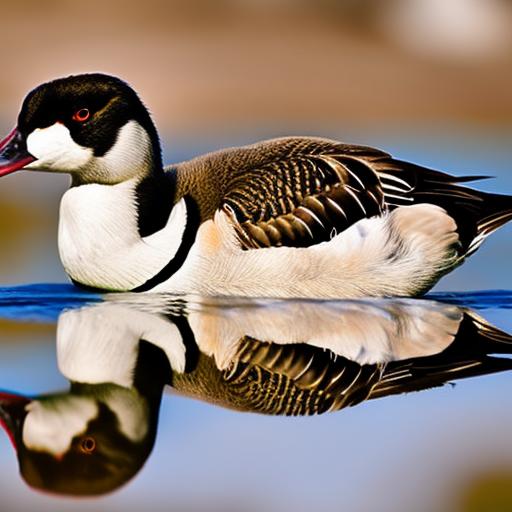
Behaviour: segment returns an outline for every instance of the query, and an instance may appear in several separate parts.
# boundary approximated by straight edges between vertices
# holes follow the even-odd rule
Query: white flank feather
[[[458,237],[455,222],[442,208],[427,203],[399,208],[385,215],[362,220],[330,240],[308,248],[283,247],[242,251],[229,217],[223,212],[217,212],[213,221],[208,221],[201,225],[197,238],[183,267],[169,280],[152,290],[184,293],[193,292],[208,295],[247,295],[271,297],[348,298],[370,296],[413,295],[426,290],[439,275],[456,265]]]
[[[296,302],[277,301],[266,306],[218,307],[204,307],[189,313],[189,322],[201,351],[214,357],[219,368],[226,368],[236,354],[240,340],[245,336],[264,341],[280,344],[303,343],[331,350],[334,354],[345,357],[360,364],[382,364],[392,361],[428,356],[441,352],[452,342],[458,330],[463,313],[459,307],[429,301],[395,300],[360,300],[336,302]]]

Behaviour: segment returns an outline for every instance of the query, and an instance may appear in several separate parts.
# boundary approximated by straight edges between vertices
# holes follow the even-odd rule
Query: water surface
[[[511,350],[510,291],[439,293],[422,300],[400,299],[350,301],[291,301],[158,296],[123,294],[101,296],[80,292],[68,285],[33,285],[0,289],[0,384],[3,419],[17,448],[17,455],[6,434],[0,440],[2,475],[0,490],[6,510],[139,510],[150,505],[153,510],[439,510],[451,510],[480,481],[495,473],[509,477],[512,464],[510,437]],[[78,500],[61,495],[107,493]]]

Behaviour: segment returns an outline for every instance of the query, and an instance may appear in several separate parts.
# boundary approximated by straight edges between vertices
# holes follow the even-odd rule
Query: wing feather
[[[364,161],[351,154],[363,151],[362,147],[347,146],[329,141],[313,140],[306,145],[300,140],[300,150],[286,146],[287,150],[276,158],[254,167],[235,170],[224,198],[223,207],[234,223],[242,245],[246,249],[283,246],[304,247],[330,240],[333,235],[341,232],[363,218],[382,214],[385,208],[384,196],[379,177],[370,165],[372,151]]]
[[[220,206],[231,218],[244,249],[285,246],[306,247],[327,241],[362,219],[383,214],[387,210],[422,203],[436,204],[445,210],[456,221],[462,256],[475,251],[486,236],[512,218],[512,198],[473,190],[460,184],[484,177],[480,176],[455,177],[448,174],[392,158],[389,154],[370,147],[344,144],[324,139],[298,137],[269,141],[237,150],[227,166],[226,179]]]

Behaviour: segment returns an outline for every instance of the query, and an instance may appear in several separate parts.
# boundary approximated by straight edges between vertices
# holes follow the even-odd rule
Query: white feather
[[[455,222],[442,208],[432,205],[422,204],[398,208],[389,214],[362,220],[330,240],[308,248],[279,247],[242,251],[230,218],[223,212],[216,212],[215,219],[202,224],[188,258],[180,270],[166,282],[155,287],[152,291],[212,295],[329,298],[350,298],[366,296],[412,295],[429,287],[437,276],[457,264],[456,245],[458,241]]]
[[[97,398],[105,403],[112,412],[117,416],[119,429],[127,438],[134,442],[139,442],[145,437],[148,431],[149,408],[147,400],[134,389],[129,390],[125,388],[115,387],[108,387],[106,390],[102,389],[101,396]]]
[[[90,162],[93,157],[93,150],[79,145],[72,138],[69,129],[63,124],[58,122],[48,127],[36,129],[28,135],[26,141],[28,152],[38,159],[24,168],[26,169],[65,172],[70,172],[75,171],[84,167]]]
[[[59,253],[66,272],[76,281],[101,288],[116,290],[129,290],[141,284],[159,272],[175,254],[180,246],[187,219],[186,201],[182,200],[175,205],[165,227],[153,235],[143,238],[138,234],[135,189],[137,182],[133,179],[114,185],[89,184],[71,188],[64,195],[61,202],[59,224]]]
[[[128,122],[119,129],[115,143],[103,156],[94,158],[85,168],[80,169],[80,174],[81,180],[93,182],[115,184],[127,180],[145,175],[150,168],[151,164],[152,151],[150,139],[145,129],[137,122],[133,120]]]
[[[88,422],[98,415],[98,406],[92,398],[67,395],[41,401],[33,401],[27,405],[27,415],[23,426],[22,435],[23,444],[30,449],[47,452],[57,456],[64,454],[69,448],[74,437],[86,431]]]
[[[37,160],[27,165],[24,169],[33,170],[72,173],[79,176],[81,182],[92,182],[108,184],[114,184],[144,175],[150,167],[151,157],[151,146],[149,137],[145,129],[133,119],[120,128],[113,146],[102,156],[95,156],[92,148],[82,146],[74,141],[68,128],[63,124],[59,122],[45,128],[37,128],[27,136],[27,149]]]

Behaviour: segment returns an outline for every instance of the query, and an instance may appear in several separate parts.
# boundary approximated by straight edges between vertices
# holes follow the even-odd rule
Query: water
[[[512,291],[441,293],[422,299],[372,299],[360,301],[291,301],[158,296],[86,294],[69,285],[33,285],[0,289],[0,390],[1,416],[17,448],[17,456],[6,434],[0,441],[2,511],[41,510],[169,510],[452,510],[484,478],[497,472],[509,479],[512,464],[510,391],[512,339],[508,311],[512,305]],[[93,493],[108,494],[78,499],[61,495]]]

